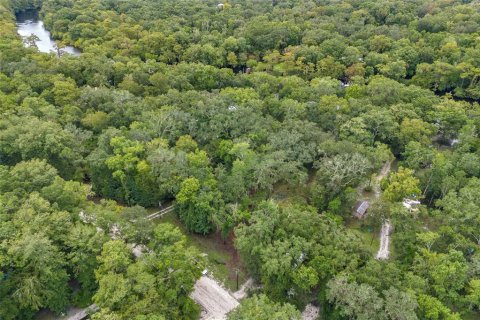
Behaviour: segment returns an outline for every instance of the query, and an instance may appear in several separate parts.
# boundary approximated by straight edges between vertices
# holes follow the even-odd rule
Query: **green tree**
[[[480,280],[478,279],[471,279],[469,282],[467,289],[468,294],[466,296],[466,300],[470,303],[470,307],[472,308],[480,306]]]
[[[223,210],[223,205],[220,198],[220,193],[214,189],[210,191],[204,187],[202,188],[199,180],[195,178],[187,178],[182,183],[179,191],[176,196],[177,204],[177,212],[180,218],[189,231],[206,234],[212,231],[214,227],[213,216],[216,214],[217,210]]]
[[[345,277],[338,277],[328,282],[327,299],[339,309],[342,316],[350,317],[358,319],[386,319],[385,314],[383,311],[384,301],[373,288],[365,284],[350,283]]]
[[[13,265],[18,271],[14,273],[9,281],[15,283],[15,288],[12,294],[13,301],[17,303],[20,309],[36,311],[45,307],[59,313],[67,308],[68,303],[69,291],[68,282],[69,278],[65,269],[66,262],[65,257],[52,243],[48,238],[41,234],[25,235],[12,242],[10,247],[8,253],[12,258]]]
[[[337,193],[348,186],[354,186],[364,178],[365,178],[372,168],[372,165],[369,160],[359,153],[352,154],[342,154],[329,158],[325,158],[318,164],[319,168],[317,175],[319,181],[324,182],[327,187],[335,193]]]
[[[434,297],[422,294],[418,297],[418,301],[420,313],[425,319],[430,320],[461,320],[460,314],[454,313],[445,306],[437,299]]]
[[[419,179],[414,176],[413,170],[400,167],[397,172],[390,174],[386,182],[386,187],[384,191],[383,196],[388,200],[392,202],[400,201],[405,198],[412,197],[416,197],[420,196],[421,191],[419,188]]]
[[[126,244],[119,240],[115,240],[105,243],[99,260],[99,265],[95,273],[99,287],[94,296],[94,300],[100,308],[100,313],[96,317],[100,319],[106,318],[119,319],[139,319],[140,314],[150,319],[197,319],[199,314],[199,308],[189,297],[195,282],[200,277],[204,264],[202,259],[194,249],[186,247],[186,240],[179,230],[169,224],[160,224],[155,229],[152,240],[148,247],[138,259],[134,260],[131,250]]]
[[[418,305],[414,298],[413,298],[408,294],[392,287],[391,286],[388,290],[383,292],[384,296],[385,306],[384,305],[385,312],[389,319],[402,320],[417,320],[418,318],[415,312],[418,307]]]
[[[242,301],[241,305],[228,315],[228,320],[241,320],[245,319],[266,320],[270,319],[287,320],[297,320],[301,319],[301,313],[292,305],[287,303],[283,304],[277,303],[271,300],[267,296],[263,295],[255,295]]]

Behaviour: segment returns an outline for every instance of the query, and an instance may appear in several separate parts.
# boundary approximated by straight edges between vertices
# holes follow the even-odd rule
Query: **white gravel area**
[[[226,319],[227,314],[238,306],[239,302],[225,289],[214,280],[206,276],[203,276],[195,283],[194,290],[191,295],[192,299],[200,305],[203,311],[199,320],[221,320]]]

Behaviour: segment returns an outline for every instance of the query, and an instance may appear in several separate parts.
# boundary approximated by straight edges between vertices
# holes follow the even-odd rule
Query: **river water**
[[[42,21],[38,19],[38,12],[35,10],[28,10],[21,12],[16,15],[17,25],[17,31],[20,36],[25,39],[33,34],[39,39],[35,40],[35,44],[40,52],[49,53],[58,53],[57,50],[55,41],[51,37],[50,32],[46,30]],[[67,53],[72,55],[77,56],[81,54],[80,50],[71,46],[67,46],[60,49],[61,53]],[[29,46],[27,43],[24,45]]]

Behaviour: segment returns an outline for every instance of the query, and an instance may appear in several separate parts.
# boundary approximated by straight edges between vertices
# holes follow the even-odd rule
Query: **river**
[[[56,42],[52,39],[49,31],[45,29],[43,21],[39,20],[38,16],[38,12],[35,10],[27,10],[22,12],[17,13],[16,17],[17,25],[17,31],[20,36],[24,39],[26,39],[32,35],[35,35],[37,39],[34,41],[36,46],[40,52],[49,53],[54,53],[58,54],[56,46]],[[79,56],[82,52],[80,50],[71,46],[67,46],[60,49],[61,53],[67,53],[75,56]],[[24,46],[28,46],[32,45],[26,41]]]

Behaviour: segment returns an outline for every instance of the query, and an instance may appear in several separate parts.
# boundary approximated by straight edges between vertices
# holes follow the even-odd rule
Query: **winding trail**
[[[376,199],[380,198],[381,192],[380,184],[381,180],[387,176],[391,170],[391,167],[392,161],[389,161],[385,163],[385,164],[382,168],[378,175],[377,175],[375,179],[375,183],[373,187],[374,193]]]
[[[376,255],[376,259],[381,260],[385,260],[389,258],[390,250],[389,251],[390,241],[390,234],[392,227],[390,222],[387,218],[382,225],[380,236],[380,246],[378,251]],[[381,195],[381,191],[380,184],[381,180],[388,175],[391,170],[392,161],[388,161],[377,176],[375,180],[375,183],[373,188],[374,190],[375,199],[379,199]]]

